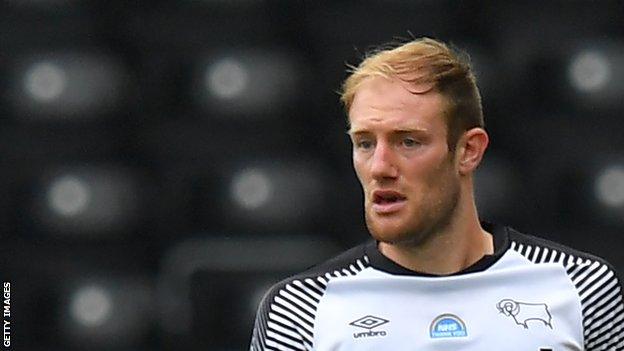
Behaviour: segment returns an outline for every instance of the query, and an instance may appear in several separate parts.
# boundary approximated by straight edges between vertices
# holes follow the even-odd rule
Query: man
[[[356,68],[344,83],[342,99],[348,113],[353,151],[353,165],[364,190],[366,223],[373,239],[305,272],[275,285],[265,297],[258,312],[250,350],[475,350],[537,351],[554,350],[624,350],[624,309],[621,285],[612,267],[602,259],[541,239],[520,233],[508,227],[479,222],[473,194],[473,175],[488,145],[488,135],[484,129],[480,97],[470,65],[443,43],[424,38],[372,54]]]

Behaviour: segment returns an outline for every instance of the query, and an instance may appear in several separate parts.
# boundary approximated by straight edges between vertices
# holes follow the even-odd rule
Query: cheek
[[[406,180],[414,189],[419,197],[425,197],[428,195],[432,195],[440,191],[440,187],[448,181],[451,170],[449,168],[448,160],[434,162],[433,160],[427,160],[430,162],[420,162],[417,164],[412,164],[406,171]]]
[[[406,182],[420,192],[424,188],[428,187],[435,178],[434,170],[427,166],[422,164],[415,165],[411,165],[404,170],[405,178]]]

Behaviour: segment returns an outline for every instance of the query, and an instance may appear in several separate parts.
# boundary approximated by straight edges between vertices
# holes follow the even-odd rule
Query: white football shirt
[[[510,228],[483,223],[485,229],[493,234],[495,251],[461,272],[446,276],[434,276],[411,271],[398,265],[381,254],[373,240],[352,249],[308,271],[285,280],[271,288],[265,297],[257,314],[250,350],[314,350],[321,351],[374,350],[410,351],[457,350],[473,351],[494,350],[518,351],[609,350],[624,350],[624,306],[621,284],[612,267],[604,260],[549,241],[520,233]]]

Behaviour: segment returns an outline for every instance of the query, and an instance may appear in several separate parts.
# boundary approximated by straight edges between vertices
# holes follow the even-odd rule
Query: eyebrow
[[[400,134],[415,133],[420,134],[428,132],[428,130],[424,128],[399,128],[401,129],[396,129],[392,130],[392,133]],[[357,130],[347,129],[346,134],[351,136],[356,135],[357,135],[367,134],[371,132],[365,129],[355,129]]]

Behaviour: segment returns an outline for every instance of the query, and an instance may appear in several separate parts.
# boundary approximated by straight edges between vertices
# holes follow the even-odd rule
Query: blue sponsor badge
[[[457,316],[452,314],[442,314],[434,319],[430,327],[430,338],[442,338],[463,337],[467,336],[467,332],[465,323]]]

